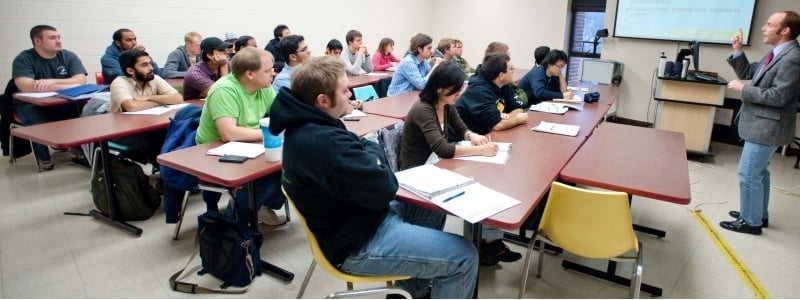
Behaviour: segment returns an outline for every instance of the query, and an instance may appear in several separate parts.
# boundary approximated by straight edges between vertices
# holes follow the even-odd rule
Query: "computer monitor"
[[[699,50],[700,44],[697,40],[694,40],[689,42],[689,46],[691,53],[693,66],[695,71],[699,71],[699,58],[700,54]]]

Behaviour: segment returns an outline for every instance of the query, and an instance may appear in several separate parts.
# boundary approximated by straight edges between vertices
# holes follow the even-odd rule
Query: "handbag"
[[[176,291],[188,293],[206,292],[221,293],[243,293],[247,290],[224,290],[229,287],[248,287],[255,277],[260,275],[262,270],[259,249],[248,227],[241,224],[229,217],[214,211],[208,211],[198,217],[198,231],[195,246],[195,250],[184,268],[172,275],[169,280],[171,288]],[[223,282],[219,289],[212,289],[200,286],[196,284],[178,281],[190,263],[199,252],[202,263],[202,269],[196,274],[201,275],[208,273]]]

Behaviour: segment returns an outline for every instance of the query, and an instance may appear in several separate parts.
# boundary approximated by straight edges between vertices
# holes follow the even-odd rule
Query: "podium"
[[[683,133],[688,152],[703,155],[710,155],[710,142],[716,108],[723,106],[727,82],[717,76],[715,81],[702,80],[697,78],[693,74],[689,74],[686,79],[667,77],[658,77],[655,95],[654,99],[658,102],[656,113],[655,128]]]

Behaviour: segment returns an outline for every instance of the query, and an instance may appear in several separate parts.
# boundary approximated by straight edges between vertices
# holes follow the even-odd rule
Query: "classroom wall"
[[[675,60],[678,51],[682,48],[688,48],[688,43],[644,40],[624,38],[615,38],[611,36],[603,39],[603,48],[602,59],[617,60],[625,64],[617,115],[624,118],[654,123],[654,117],[656,104],[652,99],[652,85],[661,51],[665,53],[669,60]],[[782,10],[789,10],[800,11],[800,3],[796,0],[762,0],[757,3],[751,38],[751,45],[744,48],[745,53],[751,61],[760,59],[771,49],[770,45],[763,44],[760,29],[772,13]],[[725,60],[731,53],[731,45],[721,45],[701,44],[700,65],[700,70],[718,72],[720,76],[727,80],[736,79],[735,73]],[[613,35],[614,21],[617,0],[607,0],[606,17],[606,26]],[[729,92],[728,97],[738,97]]]
[[[370,52],[374,52],[381,38],[385,36],[391,37],[405,48],[410,37],[418,32],[427,32],[434,27],[433,10],[420,8],[431,7],[430,2],[425,0],[383,1],[359,0],[341,1],[317,0],[300,0],[284,1],[262,0],[212,1],[204,0],[182,1],[143,0],[131,1],[107,0],[74,0],[70,1],[42,0],[0,0],[0,81],[4,85],[11,76],[12,61],[19,52],[32,47],[29,37],[29,29],[36,24],[48,24],[57,28],[62,36],[63,47],[77,53],[90,75],[100,70],[100,58],[109,44],[114,31],[125,26],[136,33],[139,43],[143,44],[156,62],[163,66],[168,54],[178,46],[183,44],[183,35],[189,31],[196,31],[205,37],[212,36],[223,38],[225,32],[254,36],[262,49],[272,37],[272,29],[279,23],[287,24],[293,33],[303,35],[313,55],[322,55],[329,39],[336,38],[343,42],[347,31],[353,28],[361,31],[364,36],[364,42]]]

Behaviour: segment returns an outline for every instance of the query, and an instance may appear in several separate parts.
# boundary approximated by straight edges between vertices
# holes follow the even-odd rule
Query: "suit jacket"
[[[755,63],[750,63],[744,54],[727,60],[740,79],[752,79],[751,85],[745,86],[742,91],[742,105],[738,117],[738,129],[740,137],[746,141],[761,144],[777,146],[791,143],[795,133],[797,107],[800,100],[800,47],[795,39],[766,66],[764,71],[757,73],[764,59]]]

